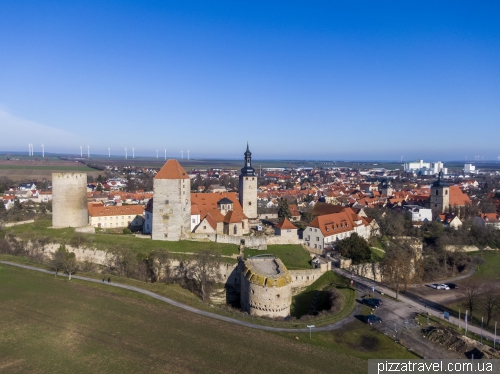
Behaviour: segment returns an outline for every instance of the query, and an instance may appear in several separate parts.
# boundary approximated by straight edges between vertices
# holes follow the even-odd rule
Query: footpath
[[[140,293],[162,301],[174,306],[199,315],[220,320],[237,325],[262,330],[276,332],[300,332],[309,333],[310,329],[306,327],[302,328],[283,328],[259,325],[236,319],[197,309],[147,290],[142,289],[138,287],[116,283],[106,283],[106,286],[112,287],[116,287]],[[340,328],[349,322],[355,320],[355,315],[360,313],[361,305],[358,304],[350,315],[345,319],[329,325],[311,328],[311,332],[331,331]],[[48,270],[26,265],[19,264],[7,261],[0,261],[0,263],[25,269],[54,275],[54,272]],[[72,278],[85,281],[102,284],[102,280],[74,275],[72,275]],[[67,276],[63,274],[60,276]]]

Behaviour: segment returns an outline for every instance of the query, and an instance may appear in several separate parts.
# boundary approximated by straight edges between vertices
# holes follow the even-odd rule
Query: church
[[[189,176],[176,159],[169,159],[154,178],[153,189],[153,198],[149,201],[145,211],[144,234],[152,234],[152,239],[157,240],[177,241],[190,238],[190,233],[203,234],[220,234],[234,236],[241,236],[250,232],[250,224],[257,220],[257,176],[251,162],[252,155],[247,142],[247,148],[244,154],[244,166],[241,170],[239,177],[239,188],[238,193],[233,192],[217,193],[191,193]]]

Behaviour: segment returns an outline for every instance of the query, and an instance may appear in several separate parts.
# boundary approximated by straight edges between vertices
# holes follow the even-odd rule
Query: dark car
[[[450,288],[448,289],[457,289],[459,288],[458,285],[457,285],[453,283],[449,283],[445,284]]]
[[[376,298],[372,298],[369,300],[371,300],[379,306],[379,307],[382,306],[383,303],[381,299]]]
[[[377,308],[379,307],[378,303],[377,303],[371,299],[365,299],[364,298],[363,303],[373,309]]]
[[[373,315],[369,315],[365,316],[365,322],[368,324],[372,325],[374,323],[382,323],[382,319],[381,318],[377,316],[372,314]]]

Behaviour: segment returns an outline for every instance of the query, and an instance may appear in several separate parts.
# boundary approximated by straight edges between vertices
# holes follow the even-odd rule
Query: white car
[[[430,287],[436,289],[438,288],[438,284],[431,284]]]
[[[441,284],[437,286],[437,289],[444,290],[450,290],[450,288],[445,284]]]

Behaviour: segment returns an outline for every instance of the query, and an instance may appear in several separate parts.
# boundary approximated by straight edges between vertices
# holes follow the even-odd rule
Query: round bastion
[[[244,269],[241,274],[241,291],[240,296],[241,308],[252,316],[279,317],[286,317],[290,315],[290,308],[292,296],[291,286],[292,280],[291,275],[281,260],[273,256],[265,255],[251,257],[244,261]]]
[[[52,226],[56,228],[71,227],[81,227],[88,226],[87,187],[87,173],[52,173]]]

